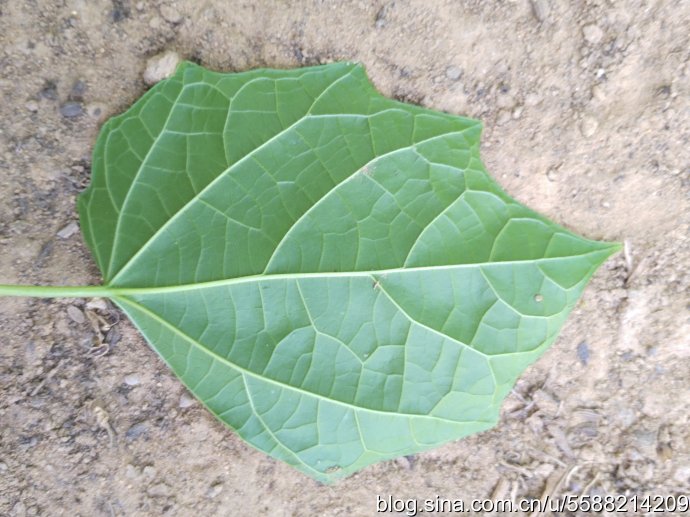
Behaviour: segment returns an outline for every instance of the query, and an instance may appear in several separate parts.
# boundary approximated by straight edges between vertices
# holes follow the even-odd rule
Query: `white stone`
[[[140,384],[140,378],[137,374],[133,373],[125,376],[123,380],[126,385],[131,386],[136,386]]]
[[[63,239],[67,239],[79,231],[79,225],[75,222],[71,222],[57,232],[57,236]]]
[[[187,408],[191,406],[195,403],[195,399],[189,396],[189,395],[185,393],[180,396],[179,403],[179,408],[183,409]]]
[[[108,305],[105,299],[101,298],[93,298],[86,303],[86,308],[90,310],[96,310],[104,312],[108,310]]]
[[[67,307],[67,314],[71,320],[76,323],[81,324],[85,322],[85,317],[83,312],[78,308],[71,305]]]
[[[587,138],[592,137],[596,132],[598,128],[598,124],[597,120],[589,116],[585,116],[580,125],[580,129],[583,136]]]
[[[590,24],[583,27],[582,31],[585,39],[590,45],[595,45],[599,43],[603,39],[604,33],[601,28],[594,24]]]
[[[459,80],[462,75],[462,70],[459,68],[455,66],[449,66],[446,70],[446,77],[451,80],[455,81]]]
[[[507,94],[500,94],[497,99],[496,104],[499,108],[506,109],[511,109],[517,104],[515,99],[512,95],[505,93]]]
[[[541,23],[547,20],[548,16],[550,12],[550,8],[548,0],[532,0],[532,11],[536,19]]]
[[[174,7],[167,5],[162,5],[160,9],[161,16],[169,23],[173,24],[177,24],[181,22],[183,18],[181,14]]]
[[[179,55],[174,51],[167,51],[149,59],[143,77],[145,84],[152,85],[162,80],[169,77],[174,73],[176,68],[180,61]]]

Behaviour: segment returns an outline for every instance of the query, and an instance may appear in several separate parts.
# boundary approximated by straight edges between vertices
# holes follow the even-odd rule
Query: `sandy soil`
[[[515,498],[570,494],[688,494],[690,490],[690,239],[690,3],[678,1],[480,1],[187,1],[0,0],[0,283],[97,284],[100,276],[75,226],[75,197],[89,180],[90,151],[102,120],[125,109],[146,90],[142,77],[147,58],[168,49],[217,70],[243,70],[259,66],[290,67],[344,59],[364,62],[374,83],[385,95],[484,120],[483,157],[490,171],[512,196],[573,230],[593,238],[628,241],[630,253],[612,258],[598,273],[552,349],[525,374],[507,400],[499,426],[490,431],[417,456],[373,466],[334,486],[323,487],[247,446],[191,399],[133,329],[109,306],[84,300],[0,299],[0,515],[236,515],[369,515],[375,512],[377,495],[401,498]],[[108,349],[93,346],[98,337],[88,316],[97,314],[113,328],[102,336]]]

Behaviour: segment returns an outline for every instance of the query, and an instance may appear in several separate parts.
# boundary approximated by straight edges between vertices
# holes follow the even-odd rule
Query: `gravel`
[[[583,27],[582,32],[585,40],[588,44],[592,45],[596,45],[602,41],[604,34],[603,30],[595,24],[590,24]]]
[[[446,72],[445,73],[447,78],[451,80],[456,81],[460,79],[462,75],[462,70],[456,66],[450,66],[446,68]]]
[[[583,136],[587,138],[592,137],[596,133],[598,128],[598,124],[597,120],[590,116],[585,116],[581,122],[580,126],[580,130]]]
[[[179,55],[173,51],[168,51],[154,56],[147,61],[147,65],[143,77],[145,84],[152,85],[162,80],[171,76],[174,72],[180,60]]]
[[[548,18],[550,12],[550,8],[549,4],[547,0],[532,0],[531,4],[532,6],[532,12],[535,18],[541,23],[545,22]]]
[[[140,384],[141,380],[138,374],[133,373],[125,376],[123,380],[126,385],[131,386],[136,386]]]
[[[589,347],[587,341],[581,341],[577,346],[577,351],[576,349],[577,356],[580,361],[583,365],[587,365],[589,361],[590,355]]]
[[[85,322],[85,317],[83,312],[78,308],[72,305],[67,307],[67,314],[71,320],[76,323],[81,324]]]
[[[126,441],[132,441],[137,439],[147,434],[148,432],[148,425],[144,422],[140,422],[133,425],[126,431],[125,435]]]
[[[57,236],[63,239],[67,239],[79,232],[79,225],[75,222],[71,222],[65,226],[57,232]]]
[[[183,409],[187,408],[191,406],[195,403],[195,399],[189,395],[185,393],[180,396],[179,403],[179,408]]]
[[[66,118],[76,118],[81,116],[84,112],[83,108],[81,103],[72,101],[70,101],[63,104],[60,108],[60,113]]]
[[[169,23],[174,24],[179,24],[183,18],[179,11],[173,7],[168,5],[164,5],[160,7],[160,12],[163,19]]]

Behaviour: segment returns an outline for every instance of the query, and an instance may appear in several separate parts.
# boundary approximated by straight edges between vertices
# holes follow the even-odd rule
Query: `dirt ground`
[[[148,58],[168,49],[211,68],[227,71],[264,67],[295,67],[344,59],[364,62],[372,80],[385,95],[485,121],[482,154],[490,173],[518,200],[586,237],[628,242],[627,251],[611,259],[596,275],[554,346],[518,382],[495,429],[423,454],[375,465],[333,486],[322,486],[247,446],[192,399],[127,321],[103,301],[0,299],[0,514],[13,516],[265,515],[373,515],[378,495],[400,498],[538,498],[545,494],[690,494],[690,1],[502,0],[250,1],[0,0],[0,283],[97,284],[100,276],[76,228],[75,196],[89,181],[91,150],[100,125],[108,116],[121,112],[146,90],[142,77]],[[103,335],[103,348],[88,316],[96,314],[113,327]]]

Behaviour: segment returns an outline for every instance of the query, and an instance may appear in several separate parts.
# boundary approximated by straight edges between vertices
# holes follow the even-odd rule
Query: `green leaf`
[[[128,315],[156,351],[207,408],[253,446],[325,483],[352,473],[373,462],[421,451],[495,425],[501,402],[520,373],[549,347],[594,271],[619,246],[582,239],[509,198],[486,173],[479,158],[480,122],[393,101],[375,92],[360,65],[344,63],[294,70],[262,70],[222,75],[185,62],[171,78],[156,85],[124,114],[110,120],[103,128],[94,151],[92,184],[78,199],[83,232],[103,274],[106,292]]]

